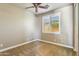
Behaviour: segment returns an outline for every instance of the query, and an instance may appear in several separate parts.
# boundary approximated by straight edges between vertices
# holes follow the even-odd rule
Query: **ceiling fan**
[[[46,9],[50,6],[49,5],[41,6],[42,3],[33,3],[32,2],[33,6],[27,7],[24,9],[35,8],[35,12],[38,12],[38,8]]]

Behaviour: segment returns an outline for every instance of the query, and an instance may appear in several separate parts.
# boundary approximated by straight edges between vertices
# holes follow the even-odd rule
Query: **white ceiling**
[[[40,5],[44,6],[45,5],[49,5],[49,8],[48,9],[44,9],[38,8],[38,12],[36,13],[34,8],[26,9],[27,10],[32,12],[36,14],[40,14],[43,13],[56,9],[70,4],[66,3],[43,3]],[[25,9],[26,7],[33,6],[31,3],[14,3],[16,4],[13,4],[17,6]]]

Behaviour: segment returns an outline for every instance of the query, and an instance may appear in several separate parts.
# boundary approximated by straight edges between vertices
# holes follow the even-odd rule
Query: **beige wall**
[[[46,40],[58,43],[63,44],[70,46],[72,46],[72,30],[73,32],[72,27],[72,19],[73,21],[72,16],[72,7],[71,5],[69,6],[64,7],[56,10],[52,11],[51,12],[40,15],[36,15],[36,16],[31,12],[27,11],[24,9],[23,9],[11,4],[0,4],[0,49],[7,48],[7,47],[19,44],[25,42],[35,39],[39,39],[43,38],[41,39]],[[41,33],[41,16],[51,14],[55,12],[59,12],[59,10],[62,14],[61,21],[62,22],[61,25],[61,33],[60,35],[54,34],[50,34],[42,33],[42,36]],[[30,22],[30,26],[29,24]]]
[[[32,29],[30,28],[33,27],[36,28],[35,23],[35,15],[34,14],[23,9],[11,4],[0,4],[0,49],[7,48],[7,47],[16,45],[24,42],[32,40],[34,38],[35,38],[35,35],[33,34],[32,36],[32,33],[33,33],[36,33],[34,29]],[[27,23],[30,22],[29,24]],[[31,27],[30,27],[28,26],[32,26]],[[30,23],[31,25],[29,25]],[[31,37],[33,36],[34,36],[34,37]]]
[[[52,14],[57,12],[61,12],[61,34],[45,33],[42,33],[41,38],[43,40],[45,40],[53,42],[62,44],[67,45],[71,47],[73,46],[73,6],[71,5],[67,6],[51,11],[44,14],[38,15],[38,21],[40,22],[40,27],[39,25],[40,29],[39,27],[41,33],[41,30],[42,26],[41,28],[42,21],[41,23],[42,18],[41,20],[42,16]],[[40,20],[41,21],[39,21],[39,20]]]

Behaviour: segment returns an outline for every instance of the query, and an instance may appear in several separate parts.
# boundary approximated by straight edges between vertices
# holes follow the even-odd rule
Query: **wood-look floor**
[[[74,56],[75,54],[75,52],[71,49],[62,47],[55,45],[50,44],[42,42],[31,42],[33,43],[26,44],[24,45],[10,50],[0,53],[0,56]]]

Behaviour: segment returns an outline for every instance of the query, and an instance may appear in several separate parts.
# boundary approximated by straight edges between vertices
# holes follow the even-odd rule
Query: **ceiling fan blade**
[[[47,9],[49,6],[47,5],[45,6],[39,6],[39,8]]]
[[[29,6],[31,7],[27,7],[24,9],[34,8],[34,6]]]
[[[37,3],[39,5],[42,3]]]

